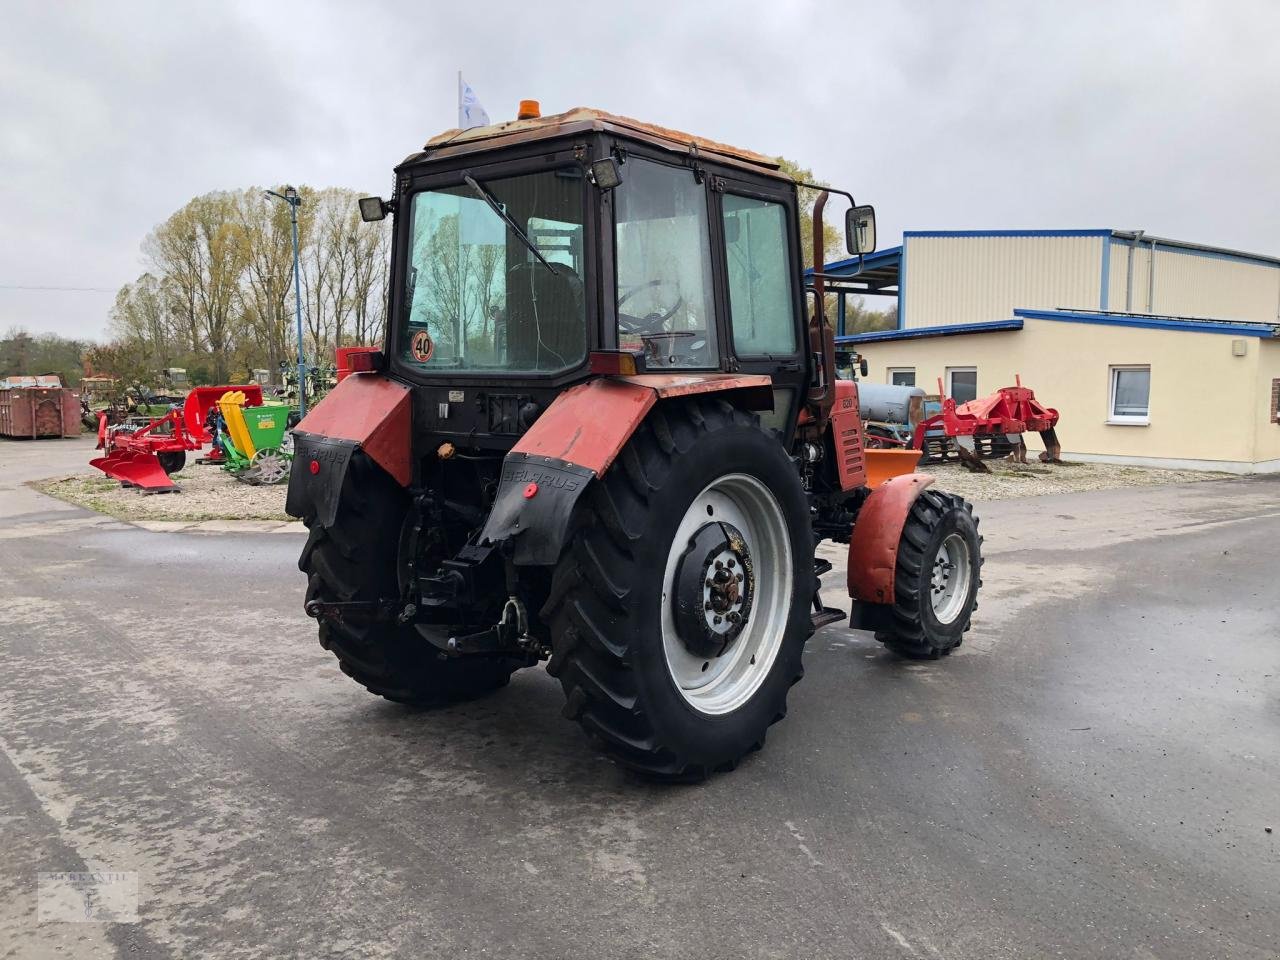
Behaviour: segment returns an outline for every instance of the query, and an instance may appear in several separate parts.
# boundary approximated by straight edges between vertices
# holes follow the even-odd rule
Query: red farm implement
[[[980,472],[989,471],[979,456],[979,447],[984,441],[993,448],[996,441],[1006,441],[1012,448],[1009,457],[1015,462],[1026,463],[1026,449],[1022,434],[1027,431],[1039,432],[1046,448],[1039,458],[1043,462],[1058,463],[1061,449],[1055,430],[1059,417],[1058,410],[1045,407],[1036,400],[1032,390],[1021,385],[1020,377],[1015,377],[1016,386],[1001,388],[992,394],[957,406],[955,399],[946,396],[939,380],[939,394],[942,398],[942,411],[918,422],[913,432],[911,447],[924,451],[931,431],[936,435],[941,430],[943,441],[953,441],[962,462],[971,469]]]
[[[123,424],[109,427],[105,410],[99,417],[99,447],[104,455],[90,461],[91,465],[127,485],[135,486],[147,491],[177,490],[169,475],[178,471],[185,465],[187,451],[196,451],[213,440],[207,426],[210,412],[223,394],[234,390],[243,391],[248,407],[262,404],[261,387],[257,384],[196,387],[187,396],[181,408],[176,408],[140,427]]]

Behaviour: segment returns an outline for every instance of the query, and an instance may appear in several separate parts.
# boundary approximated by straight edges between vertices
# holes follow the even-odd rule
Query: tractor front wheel
[[[875,637],[900,656],[912,659],[934,659],[951,653],[961,643],[970,623],[981,581],[981,537],[971,505],[958,495],[926,489],[914,503],[900,538],[895,571],[892,629],[877,632]]]
[[[553,654],[548,670],[560,679],[567,697],[566,715],[578,720],[620,764],[660,778],[697,779],[731,767],[763,743],[768,726],[785,716],[787,691],[802,675],[801,654],[812,629],[809,609],[814,593],[813,543],[805,497],[797,472],[775,437],[761,429],[756,418],[721,401],[694,401],[656,408],[581,503],[575,532],[556,570],[543,617],[552,626]]]

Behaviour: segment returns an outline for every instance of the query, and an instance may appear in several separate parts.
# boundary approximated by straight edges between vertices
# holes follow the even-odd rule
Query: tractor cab
[[[762,744],[768,726],[784,715],[808,636],[847,615],[822,603],[819,579],[832,565],[814,552],[822,538],[848,544],[852,620],[902,656],[939,657],[959,645],[976,598],[980,558],[975,520],[964,500],[927,489],[932,478],[908,472],[870,487],[855,380],[838,378],[833,335],[824,313],[822,211],[831,191],[821,187],[814,205],[814,309],[806,316],[797,187],[772,158],[599,111],[579,110],[442,134],[397,167],[393,197],[360,200],[365,220],[394,216],[388,326],[383,351],[350,356],[351,371],[297,426],[286,509],[310,528],[299,566],[308,576],[305,610],[319,621],[320,642],[359,683],[390,700],[429,705],[477,696],[505,684],[513,671],[545,661],[566,692],[566,710],[619,762],[653,776],[689,779],[730,767]],[[874,213],[849,201],[845,232],[852,253],[874,249]]]
[[[416,409],[441,434],[464,437],[482,446],[509,446],[566,385],[609,371],[697,375],[759,374],[771,377],[772,399],[765,417],[788,438],[797,420],[813,359],[802,282],[796,185],[773,158],[602,112],[577,108],[567,113],[442,134],[397,167],[396,192],[390,202],[366,197],[361,210],[369,220],[396,213],[387,362],[389,372],[422,389]],[[862,208],[863,239],[869,208]]]

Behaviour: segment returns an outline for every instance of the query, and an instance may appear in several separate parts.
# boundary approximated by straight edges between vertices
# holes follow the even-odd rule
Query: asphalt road
[[[830,626],[809,644],[806,675],[762,753],[703,786],[663,788],[632,779],[595,753],[575,725],[561,719],[559,686],[541,671],[525,671],[493,698],[440,712],[416,712],[375,700],[341,676],[302,613],[297,536],[150,533],[49,501],[19,482],[88,457],[83,442],[0,446],[0,957],[536,957],[1259,958],[1280,956],[1280,615],[1275,584],[1280,553],[1280,477],[1000,502],[980,507],[989,560],[976,628],[958,654],[940,663],[908,664],[886,655],[870,637]],[[137,873],[139,923],[37,923],[37,874],[89,870]]]

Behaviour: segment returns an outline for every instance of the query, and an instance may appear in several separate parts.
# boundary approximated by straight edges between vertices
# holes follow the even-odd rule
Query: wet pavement
[[[1280,941],[1280,477],[1014,500],[979,506],[989,559],[975,630],[954,657],[922,665],[895,660],[867,635],[829,626],[812,639],[787,718],[737,771],[694,787],[655,787],[615,769],[561,713],[560,686],[540,670],[524,671],[494,697],[444,711],[418,712],[378,701],[341,676],[302,613],[297,534],[151,532],[53,502],[20,482],[84,462],[86,443],[0,444],[0,957],[497,957],[1276,958]],[[40,872],[136,873],[138,923],[37,921]],[[826,577],[830,605],[844,578],[839,567]]]

